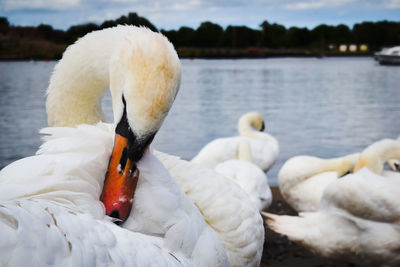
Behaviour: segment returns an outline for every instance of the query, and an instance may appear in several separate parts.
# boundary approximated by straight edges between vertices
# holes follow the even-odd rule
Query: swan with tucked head
[[[259,113],[253,112],[249,112],[240,117],[238,124],[238,129],[240,136],[234,137],[216,139],[204,146],[196,156],[192,160],[192,162],[198,163],[210,168],[215,168],[216,165],[230,159],[234,159],[236,154],[236,149],[240,140],[246,140],[250,145],[252,162],[260,167],[263,171],[267,171],[274,164],[279,152],[279,145],[277,140],[272,136],[264,131],[265,125],[263,117]]]
[[[174,100],[180,84],[180,62],[173,47],[162,34],[152,32],[146,29],[128,26],[119,26],[88,34],[69,47],[56,67],[50,81],[46,106],[51,127],[43,129],[45,142],[35,156],[23,159],[8,166],[0,172],[0,247],[9,248],[0,252],[0,261],[19,266],[30,260],[33,265],[41,266],[45,264],[83,266],[106,264],[113,265],[162,266],[184,265],[231,266],[256,265],[260,263],[264,234],[262,220],[245,193],[237,185],[209,170],[201,172],[184,162],[179,175],[166,169],[148,148]],[[103,117],[99,102],[107,87],[111,90],[114,119],[114,124],[98,123]],[[215,192],[212,183],[225,184],[226,192]],[[104,213],[104,206],[106,213],[125,228],[116,227]],[[241,212],[226,207],[226,202],[236,206]],[[170,168],[180,169],[175,161]],[[210,206],[206,200],[213,199],[215,204]]]
[[[69,47],[55,68],[48,90],[47,107],[49,123],[53,127],[42,129],[46,140],[35,156],[22,159],[4,168],[0,173],[0,247],[8,249],[0,251],[0,263],[12,266],[31,264],[35,266],[51,265],[82,266],[107,265],[192,265],[228,266],[229,262],[224,248],[217,234],[207,224],[199,211],[178,186],[158,159],[147,149],[168,112],[178,91],[180,80],[180,62],[173,47],[163,35],[144,28],[120,26],[88,34]],[[101,118],[100,99],[107,88],[111,89],[115,124],[98,123]],[[107,214],[120,223],[124,221],[123,229],[112,223],[110,217],[104,216],[104,207]]]
[[[268,213],[263,213],[267,218],[266,222],[271,229],[286,236],[291,240],[300,243],[315,252],[327,257],[347,258],[356,263],[360,263],[364,266],[399,266],[400,262],[400,230],[399,226],[400,208],[400,179],[392,179],[381,175],[385,161],[389,159],[400,159],[400,142],[396,140],[384,139],[369,146],[361,153],[355,168],[354,174],[349,174],[330,183],[323,192],[321,202],[317,210],[313,212],[302,212],[297,216],[280,216]]]
[[[335,181],[346,174],[352,171],[359,158],[359,154],[357,153],[341,157],[329,159],[324,159],[311,156],[297,156],[290,159],[284,163],[278,175],[278,183],[280,191],[285,201],[297,211],[314,211],[318,209],[321,198],[325,189],[331,182]]]
[[[105,91],[109,88],[111,92],[115,129],[115,142],[102,197],[106,210],[106,214],[124,220],[128,217],[130,210],[130,200],[133,196],[139,173],[136,169],[136,162],[140,160],[145,150],[150,144],[168,112],[177,94],[180,82],[180,67],[179,60],[171,44],[160,34],[156,34],[144,28],[120,27],[114,29],[108,29],[89,34],[67,49],[62,59],[55,68],[48,87],[46,107],[50,126],[70,126],[96,123],[104,118],[101,108],[101,99]]]
[[[272,193],[268,184],[268,179],[265,173],[256,165],[252,163],[250,146],[248,142],[244,140],[241,140],[238,145],[236,159],[232,159],[219,164],[215,167],[215,171],[233,180],[245,190],[249,195],[254,205],[256,206],[258,210],[262,210],[268,208],[272,201]]]

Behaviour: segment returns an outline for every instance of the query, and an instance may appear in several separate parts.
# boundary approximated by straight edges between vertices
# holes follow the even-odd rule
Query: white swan
[[[396,172],[400,171],[400,160],[395,159],[391,159],[387,161],[388,165],[392,171],[398,171]]]
[[[238,145],[237,152],[237,159],[233,159],[220,163],[215,167],[215,171],[233,180],[245,190],[249,195],[253,203],[259,211],[268,208],[272,201],[272,194],[268,183],[268,179],[265,173],[256,165],[252,163],[250,147],[248,142],[244,140],[241,140]]]
[[[317,210],[324,190],[329,184],[347,173],[352,171],[359,157],[359,154],[352,154],[347,156],[330,159],[325,159],[309,156],[297,156],[290,159],[284,163],[278,175],[278,183],[280,191],[285,201],[297,211],[312,211]]]
[[[147,266],[152,265],[229,265],[226,253],[218,236],[206,223],[198,210],[175,183],[164,167],[146,148],[168,112],[178,90],[180,77],[180,67],[179,60],[171,44],[161,35],[142,28],[121,26],[91,33],[68,48],[60,62],[56,65],[48,90],[47,108],[50,125],[72,125],[97,122],[101,117],[99,97],[109,85],[112,94],[114,115],[116,126],[101,124],[95,126],[83,125],[76,128],[60,127],[44,129],[43,133],[50,134],[36,156],[23,159],[8,166],[0,172],[0,229],[1,265],[19,266],[28,264],[33,266],[54,265],[70,266],[117,265]],[[103,194],[107,214],[126,220],[123,229],[114,225],[104,214],[104,208],[99,199],[108,165],[108,190],[106,182]],[[134,200],[129,187],[124,185],[124,179],[138,182]],[[122,153],[117,153],[121,142],[125,147]],[[108,164],[111,153],[114,157]],[[119,164],[113,164],[116,157]],[[116,135],[113,147],[114,131]]]
[[[155,155],[161,161],[171,174],[174,179],[199,209],[207,222],[217,233],[221,240],[225,248],[229,261],[232,266],[258,266],[260,265],[264,241],[264,230],[263,221],[258,211],[251,201],[247,193],[231,180],[206,167],[179,159],[179,158],[155,151]]]
[[[236,149],[240,140],[245,140],[249,142],[251,149],[251,155],[253,163],[259,166],[263,171],[267,171],[274,164],[279,152],[279,145],[277,140],[272,136],[267,133],[263,132],[264,128],[264,121],[262,116],[254,111],[243,115],[239,120],[238,125],[238,129],[240,136],[234,137],[216,139],[204,146],[196,156],[191,161],[213,169],[219,163],[235,158],[236,153]]]
[[[177,186],[163,165],[146,149],[166,116],[178,90],[180,78],[180,67],[178,58],[171,44],[163,37],[146,29],[126,26],[119,27],[91,33],[68,48],[52,75],[48,91],[47,108],[50,125],[69,126],[95,123],[103,117],[100,107],[100,100],[105,90],[110,87],[116,124],[81,125],[75,128],[57,127],[44,129],[43,133],[50,135],[36,156],[17,161],[0,172],[0,187],[1,203],[0,210],[1,236],[0,247],[8,247],[0,257],[0,261],[14,265],[28,262],[38,266],[46,264],[98,265],[197,265],[218,266],[235,265],[235,260],[249,264],[260,262],[259,243],[263,241],[262,220],[243,191],[232,182],[228,193],[220,192],[219,201],[242,203],[238,207],[257,224],[249,227],[249,221],[240,222],[243,215],[232,209],[224,210],[226,224],[220,223],[221,229],[210,229],[219,223],[219,217],[210,218],[202,215],[215,208],[214,215],[222,205],[199,205],[191,194],[197,194],[199,199],[210,187],[203,187],[204,192],[196,191],[198,186],[188,193],[194,200],[196,206],[202,207],[201,214],[181,190],[193,185],[186,172],[182,179],[187,184]],[[115,226],[104,215],[102,203],[98,201],[106,172],[108,177],[101,195],[108,215],[126,220],[123,226],[129,230]],[[230,233],[242,234],[253,228],[262,230],[231,243],[242,247],[224,248]],[[194,181],[202,185],[201,180],[195,177]],[[31,260],[30,253],[39,254]],[[219,181],[229,182],[222,176]],[[43,247],[36,246],[44,243],[49,244]],[[27,245],[21,245],[21,237]],[[214,230],[224,231],[217,235]],[[35,210],[34,217],[29,210]],[[136,192],[131,190],[136,184]]]
[[[333,182],[325,189],[318,212],[303,212],[296,216],[280,216],[263,212],[267,219],[266,223],[276,232],[286,235],[289,239],[302,244],[315,252],[324,256],[346,258],[352,261],[360,263],[364,266],[400,266],[400,225],[399,221],[400,215],[400,179],[391,179],[378,174],[382,172],[384,162],[390,159],[400,159],[400,142],[394,140],[384,139],[371,145],[363,151],[355,168],[355,172]]]

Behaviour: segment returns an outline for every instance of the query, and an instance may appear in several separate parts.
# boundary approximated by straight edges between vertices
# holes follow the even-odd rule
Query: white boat
[[[400,46],[396,46],[391,48],[386,48],[379,52],[375,53],[375,59],[377,59],[380,64],[385,65],[400,65]]]

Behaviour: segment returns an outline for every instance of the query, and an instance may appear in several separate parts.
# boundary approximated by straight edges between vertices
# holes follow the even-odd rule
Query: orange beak
[[[103,191],[100,198],[104,205],[106,210],[106,215],[119,219],[118,224],[124,222],[128,217],[132,207],[134,195],[140,173],[136,166],[136,163],[128,157],[128,151],[129,143],[128,138],[122,136],[116,133],[115,137],[114,146],[106,175]]]

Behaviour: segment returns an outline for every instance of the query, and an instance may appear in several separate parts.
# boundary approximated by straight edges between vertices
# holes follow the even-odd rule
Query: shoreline
[[[262,59],[283,58],[347,58],[345,57],[352,58],[368,58],[373,56],[369,55],[361,54],[363,55],[356,54],[358,55],[341,54],[317,56],[318,55],[291,55],[287,55],[263,56],[242,56],[238,57],[226,56],[209,56],[197,57],[183,56],[179,56],[180,59],[193,59],[216,60],[229,60],[252,59]],[[57,61],[61,58],[43,58],[27,57],[5,58],[0,57],[0,62],[9,62],[32,61]]]

